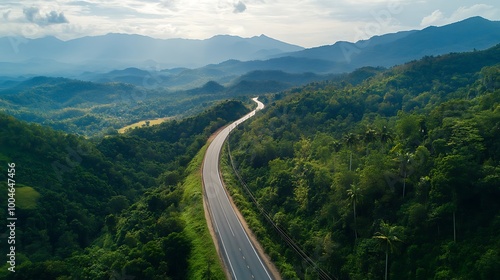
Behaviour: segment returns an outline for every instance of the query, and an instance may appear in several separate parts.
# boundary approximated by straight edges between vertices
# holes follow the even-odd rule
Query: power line
[[[284,242],[290,247],[311,267],[318,273],[318,277],[323,280],[332,280],[332,278],[329,274],[319,267],[315,261],[298,245],[286,231],[274,222],[270,215],[259,203],[237,170],[232,157],[230,149],[229,141],[227,141],[227,147],[228,153],[232,168],[238,179],[240,183],[243,187],[249,196],[253,203],[257,208],[260,212],[278,233]]]

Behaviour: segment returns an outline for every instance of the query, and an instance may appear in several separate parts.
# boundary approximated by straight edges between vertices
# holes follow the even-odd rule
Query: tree
[[[393,160],[399,164],[399,171],[397,175],[397,181],[402,181],[403,185],[402,197],[405,198],[406,188],[406,182],[407,176],[412,174],[415,170],[416,167],[413,159],[415,155],[413,153],[404,151],[405,149],[399,143],[390,151],[395,151],[396,156]]]
[[[466,206],[460,204],[461,201],[472,196],[473,194],[470,187],[473,183],[477,175],[479,167],[462,155],[449,155],[435,160],[435,167],[432,171],[431,184],[431,189],[429,194],[433,208],[432,216],[438,218],[439,216],[452,214],[453,230],[453,236],[455,242],[456,240],[456,211],[460,208]]]
[[[360,187],[354,184],[351,184],[349,189],[347,190],[347,194],[351,205],[353,205],[354,226],[354,231],[355,239],[357,239],[357,222],[356,211],[356,207],[357,201],[358,203],[362,196]]]
[[[363,136],[363,139],[365,142],[367,144],[372,142],[377,138],[378,134],[373,128],[367,127],[367,128]]]
[[[349,167],[349,171],[353,170],[352,169],[352,146],[356,144],[358,140],[358,136],[352,133],[349,133],[344,136],[344,141],[349,148],[350,150],[350,156]]]
[[[408,175],[408,171],[413,172],[412,168],[414,167],[410,166],[411,170],[408,170],[409,165],[411,165],[414,154],[409,152],[405,152],[407,153],[398,153],[398,157],[400,161],[400,168],[402,169],[403,177],[403,191],[402,196],[404,200],[406,189],[406,180]]]
[[[379,138],[380,136],[380,141],[384,144],[388,142],[393,140],[393,138],[391,134],[388,130],[386,126],[383,126],[383,127],[380,133]]]
[[[129,207],[129,202],[127,198],[123,195],[117,195],[119,196],[114,196],[109,199],[108,204],[109,209],[112,214],[118,214],[122,212],[125,209]]]
[[[173,276],[173,278],[177,279],[181,279],[185,278],[186,273],[188,265],[188,257],[191,251],[192,245],[190,239],[183,233],[174,232],[170,234],[166,237],[161,239],[162,250],[163,250],[167,263],[170,265],[170,269],[169,274]]]
[[[398,119],[396,123],[396,128],[399,140],[403,143],[406,148],[411,148],[419,146],[422,140],[422,133],[424,133],[422,125],[422,120],[420,116],[413,114],[407,114],[400,112],[398,115]]]
[[[397,244],[403,242],[400,238],[402,235],[402,226],[393,226],[389,224],[384,221],[382,221],[380,225],[380,231],[375,233],[373,238],[379,240],[380,246],[385,253],[385,280],[387,280],[388,276],[388,262],[389,252],[393,253],[395,251]]]

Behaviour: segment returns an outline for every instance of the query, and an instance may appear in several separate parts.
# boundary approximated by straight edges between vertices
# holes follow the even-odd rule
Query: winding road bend
[[[203,164],[203,171],[202,176],[207,203],[218,244],[226,266],[233,279],[247,280],[248,279],[273,279],[268,269],[249,238],[229,201],[229,197],[224,189],[219,171],[219,158],[222,147],[230,132],[238,125],[255,115],[256,111],[264,108],[264,104],[257,100],[257,98],[252,98],[258,105],[256,109],[238,120],[229,125],[219,132],[208,148],[206,152]]]

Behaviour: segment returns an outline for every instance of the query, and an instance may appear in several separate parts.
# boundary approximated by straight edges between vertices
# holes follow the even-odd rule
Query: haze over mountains
[[[117,34],[111,33],[103,36],[85,37],[67,41],[62,41],[54,37],[48,37],[37,39],[16,38],[8,37],[0,38],[0,61],[10,63],[11,66],[18,65],[25,65],[38,74],[56,73],[61,70],[75,68],[76,65],[83,66],[79,71],[97,71],[110,70],[129,67],[159,67],[163,68],[186,67],[200,67],[212,63],[218,63],[231,59],[245,60],[264,59],[280,53],[298,51],[304,48],[276,40],[263,35],[250,38],[243,38],[236,36],[220,35],[204,40],[178,39],[156,39],[139,35]]]
[[[341,73],[350,72],[361,67],[369,66],[376,67],[389,67],[427,56],[440,55],[452,52],[462,52],[486,49],[500,43],[500,21],[490,21],[481,17],[473,17],[462,21],[440,27],[429,27],[422,30],[405,31],[373,37],[367,40],[362,40],[355,43],[345,42],[338,42],[332,45],[323,46],[277,55],[272,59],[261,61],[234,62],[230,63],[226,62],[213,66],[207,66],[206,68],[229,71],[233,73],[241,73],[256,70],[281,70],[293,73],[313,72],[318,73]]]
[[[452,52],[464,52],[489,48],[500,43],[500,21],[490,21],[481,17],[473,17],[462,21],[440,27],[432,26],[419,31],[406,31],[374,37],[354,43],[344,42],[338,42],[333,45],[313,48],[288,54],[292,57],[314,59],[320,59],[335,62],[334,70],[350,71],[363,66],[378,66],[389,67],[427,56],[446,54]]]
[[[364,66],[389,67],[426,56],[485,49],[500,43],[500,22],[487,20],[481,17],[473,17],[462,21],[441,27],[429,27],[422,30],[415,30],[377,36],[354,43],[340,42],[330,45],[306,49],[270,38],[264,35],[248,38],[224,35],[216,36],[206,40],[169,39],[163,40],[136,35],[110,34],[102,36],[81,38],[64,42],[53,37],[37,39],[13,38],[0,38],[0,76],[35,75],[47,75],[68,77],[97,82],[124,82],[142,86],[162,86],[178,89],[198,87],[211,80],[228,85],[232,83],[241,76],[252,71],[272,71],[267,79],[272,80],[277,70],[298,75],[309,72],[320,74],[345,73]]]

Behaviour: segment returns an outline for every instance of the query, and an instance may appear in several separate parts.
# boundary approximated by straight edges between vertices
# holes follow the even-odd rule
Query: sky
[[[472,16],[481,16],[490,20],[500,20],[500,1],[496,0],[473,1],[439,0],[314,0],[167,0],[92,0],[76,1],[54,0],[27,0],[23,1],[0,0],[0,36],[23,36],[27,38],[37,38],[47,36],[54,36],[63,40],[114,33],[138,34],[162,39],[173,38],[206,39],[216,35],[225,34],[246,37],[258,36],[262,34],[289,43],[305,47],[311,47],[332,44],[338,41],[348,41],[352,42],[378,35],[405,30],[422,29],[431,25],[440,26],[465,19]]]

